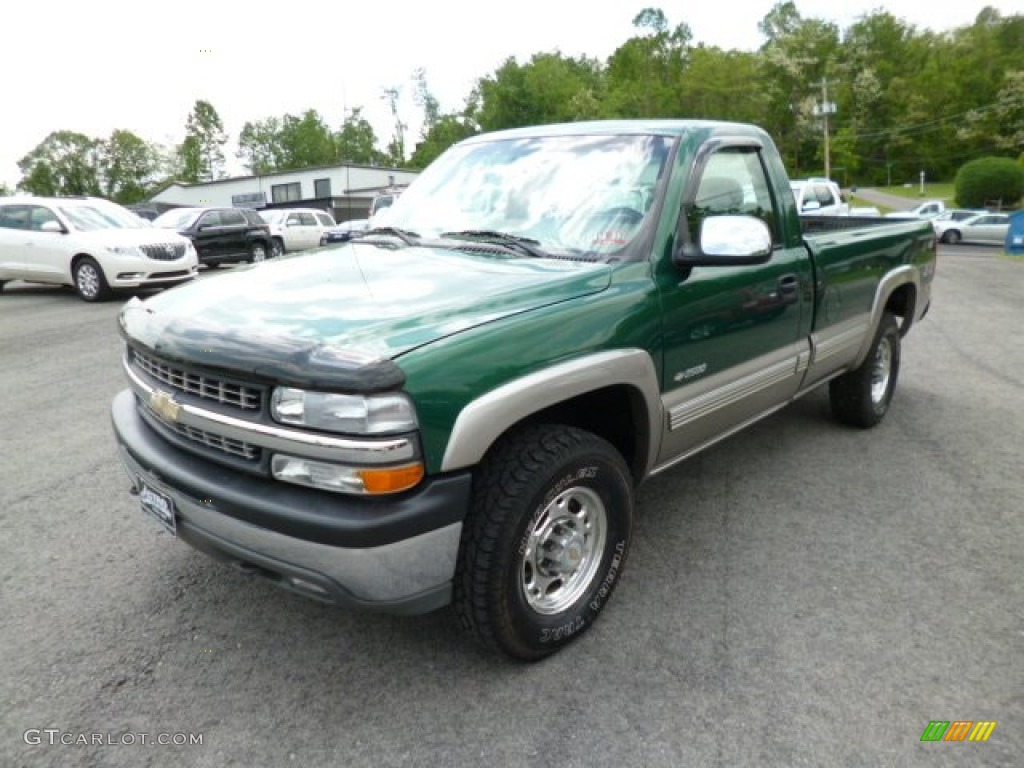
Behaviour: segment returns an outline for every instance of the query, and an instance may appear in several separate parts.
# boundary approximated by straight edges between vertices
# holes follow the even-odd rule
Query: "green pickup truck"
[[[521,129],[473,137],[446,151],[374,224],[349,244],[225,273],[125,306],[119,318],[128,388],[113,400],[112,420],[121,456],[143,509],[192,546],[296,592],[322,600],[399,613],[421,613],[452,603],[463,624],[485,643],[517,658],[539,659],[581,635],[606,606],[628,557],[637,485],[827,382],[836,419],[855,428],[875,426],[889,409],[899,370],[901,340],[929,307],[937,251],[930,222],[818,217],[800,218],[777,150],[767,134],[754,126],[706,121],[662,120],[582,123]]]

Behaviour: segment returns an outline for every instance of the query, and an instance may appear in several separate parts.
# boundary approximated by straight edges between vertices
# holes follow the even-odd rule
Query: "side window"
[[[834,205],[836,202],[830,189],[824,185],[816,185],[815,190],[815,196],[822,208]]]
[[[219,211],[209,211],[204,213],[197,224],[197,228],[208,227],[217,227],[221,226],[221,217]]]
[[[232,210],[225,210],[220,212],[220,220],[222,226],[246,226],[247,222],[245,217],[240,211]]]
[[[324,213],[317,213],[316,217],[320,225],[324,227],[334,227],[335,225],[331,218],[328,214]]]
[[[286,220],[286,226],[297,226],[302,223],[301,218],[299,213],[293,213],[289,214]]]
[[[30,215],[29,206],[19,205],[10,205],[6,206],[0,206],[0,228],[22,230],[30,228]]]
[[[30,229],[40,231],[44,223],[49,222],[60,223],[55,214],[48,208],[41,206],[30,206]]]
[[[300,213],[299,216],[301,225],[306,226],[316,226],[317,222],[315,217],[310,213]]]
[[[710,157],[703,172],[689,220],[691,235],[696,242],[699,236],[700,223],[708,216],[731,214],[741,214],[753,216],[764,221],[771,231],[773,240],[776,244],[780,241],[774,203],[760,154],[755,148],[731,147],[717,152]]]

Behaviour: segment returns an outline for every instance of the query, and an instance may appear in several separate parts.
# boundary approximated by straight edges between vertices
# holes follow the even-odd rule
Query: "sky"
[[[490,74],[510,56],[526,62],[533,53],[555,51],[604,59],[633,34],[632,19],[644,7],[660,7],[672,27],[685,20],[697,42],[729,49],[756,50],[763,42],[757,26],[777,0],[722,0],[718,3],[689,0],[521,0],[506,4],[460,0],[365,0],[302,0],[284,4],[214,0],[140,4],[134,0],[49,0],[43,5],[7,0],[0,35],[5,72],[0,78],[0,181],[13,188],[22,177],[16,163],[53,131],[65,129],[104,139],[115,129],[127,129],[154,143],[171,146],[181,141],[189,112],[197,98],[212,103],[231,138],[226,148],[229,172],[243,173],[235,154],[237,136],[245,122],[316,109],[333,128],[341,125],[346,108],[361,107],[384,145],[391,136],[394,123],[382,90],[400,88],[400,116],[410,126],[405,145],[411,150],[418,136],[419,112],[413,102],[412,72],[422,67],[430,90],[445,111],[460,109],[477,79]],[[1021,12],[1020,0],[961,0],[941,4],[933,0],[795,0],[802,17],[830,20],[843,29],[874,10],[882,9],[920,29],[946,30],[972,23],[980,10],[990,5],[1006,16]]]

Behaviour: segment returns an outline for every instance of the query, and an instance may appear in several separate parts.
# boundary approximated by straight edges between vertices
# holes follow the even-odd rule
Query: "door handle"
[[[784,304],[795,303],[798,297],[797,295],[799,284],[798,277],[794,274],[786,274],[779,278],[777,283],[780,298]]]

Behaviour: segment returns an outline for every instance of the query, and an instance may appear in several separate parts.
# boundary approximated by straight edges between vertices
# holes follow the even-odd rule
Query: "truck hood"
[[[120,313],[121,329],[129,342],[149,348],[167,359],[214,368],[273,383],[367,391],[399,387],[404,378],[394,359],[407,351],[436,340],[511,315],[601,291],[609,285],[611,270],[607,264],[562,260],[533,259],[423,247],[388,248],[367,243],[352,243],[306,255],[272,261],[206,278],[141,301],[133,298]]]

